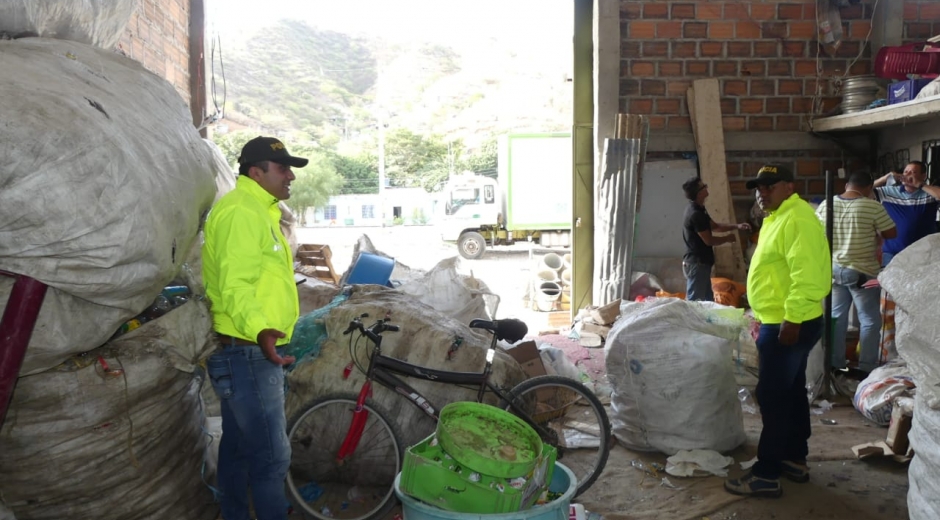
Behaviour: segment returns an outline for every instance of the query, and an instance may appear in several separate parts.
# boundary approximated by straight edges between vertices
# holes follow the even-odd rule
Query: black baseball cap
[[[239,164],[253,164],[264,161],[271,161],[293,167],[305,167],[308,163],[308,159],[304,158],[291,156],[282,142],[276,138],[259,136],[250,140],[244,145],[238,158]]]
[[[777,164],[769,164],[761,167],[757,173],[756,177],[746,182],[746,188],[750,190],[758,187],[771,185],[781,181],[788,182],[793,182],[794,178],[792,172],[785,166]]]

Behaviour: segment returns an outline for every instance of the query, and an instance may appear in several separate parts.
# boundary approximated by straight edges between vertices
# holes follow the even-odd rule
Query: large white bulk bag
[[[940,336],[940,309],[936,304],[936,277],[940,269],[940,235],[934,234],[919,240],[894,257],[878,278],[881,285],[896,303],[896,343],[899,356],[905,360],[924,403],[935,410],[940,410],[940,344],[936,341]]]
[[[614,435],[630,449],[642,451],[658,451],[671,456],[681,450],[708,449],[722,452],[732,450],[746,441],[742,412],[738,399],[732,358],[734,346],[747,324],[741,310],[708,302],[691,302],[674,298],[657,298],[646,302],[625,304],[606,341],[605,352],[608,378],[613,388],[610,417]]]
[[[216,192],[212,151],[195,130],[186,104],[168,82],[144,69],[141,65],[111,51],[64,40],[30,38],[0,43],[0,158],[0,269],[29,276],[49,285],[21,374],[28,374],[56,365],[71,354],[86,351],[103,344],[123,322],[149,306],[160,290],[178,274],[190,251],[203,214],[209,209]],[[4,308],[13,281],[0,278],[0,309]]]
[[[162,519],[215,520],[217,508],[210,490],[202,481],[203,460],[210,437],[203,432],[204,418],[199,391],[201,377],[174,367],[193,369],[192,362],[206,355],[211,322],[204,302],[192,301],[85,355],[73,357],[53,370],[19,378],[6,419],[0,430],[0,497],[19,518],[39,520],[107,520]]]
[[[109,49],[115,45],[123,33],[138,4],[137,0],[0,0],[0,31],[14,37],[26,35],[75,41]]]

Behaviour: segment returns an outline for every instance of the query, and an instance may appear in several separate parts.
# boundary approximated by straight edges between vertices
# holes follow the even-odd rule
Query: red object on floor
[[[10,276],[16,279],[0,322],[0,425],[2,425],[36,321],[47,289],[46,285],[30,277],[0,271],[0,275]]]

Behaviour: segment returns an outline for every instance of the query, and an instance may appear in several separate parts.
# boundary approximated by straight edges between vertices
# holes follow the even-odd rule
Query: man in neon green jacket
[[[747,189],[757,189],[759,205],[768,215],[763,222],[757,247],[751,262],[747,283],[748,301],[761,324],[757,344],[759,355],[759,381],[756,389],[763,425],[758,448],[758,460],[749,473],[740,478],[727,480],[724,487],[729,491],[739,495],[780,497],[781,493],[780,476],[796,482],[808,482],[809,474],[806,460],[811,432],[805,374],[809,352],[821,337],[823,329],[822,301],[831,290],[831,257],[825,231],[811,206],[795,194],[792,173],[783,165],[766,165],[761,168],[755,178],[747,182]]]
[[[239,176],[234,190],[221,198],[211,210],[205,226],[205,241],[202,253],[204,281],[216,332],[223,348],[207,360],[207,372],[221,403],[223,434],[219,446],[218,485],[222,493],[221,506],[223,520],[250,520],[248,488],[257,519],[261,520],[286,520],[288,504],[284,491],[284,482],[290,461],[290,446],[287,438],[284,404],[284,366],[295,361],[291,356],[281,356],[276,347],[288,343],[299,314],[299,302],[294,276],[291,250],[280,229],[278,201],[290,198],[290,184],[295,179],[291,167],[304,167],[309,160],[291,156],[279,139],[258,137],[245,144],[239,158]]]

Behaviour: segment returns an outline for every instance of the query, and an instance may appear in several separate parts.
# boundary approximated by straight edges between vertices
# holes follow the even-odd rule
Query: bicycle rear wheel
[[[611,444],[611,426],[604,407],[593,393],[580,382],[560,376],[540,376],[525,381],[513,388],[510,394],[514,405],[503,399],[499,406],[538,426],[543,442],[547,442],[558,450],[558,459],[574,473],[578,480],[577,496],[589,488],[596,480],[605,467]]]
[[[382,517],[395,505],[393,482],[401,469],[402,453],[401,438],[394,424],[387,420],[388,416],[367,402],[365,408],[369,414],[361,439],[354,453],[338,464],[336,458],[350,425],[356,406],[356,396],[349,394],[327,396],[316,401],[293,419],[287,429],[292,451],[291,466],[286,481],[293,506],[309,517],[321,519],[360,520]]]

